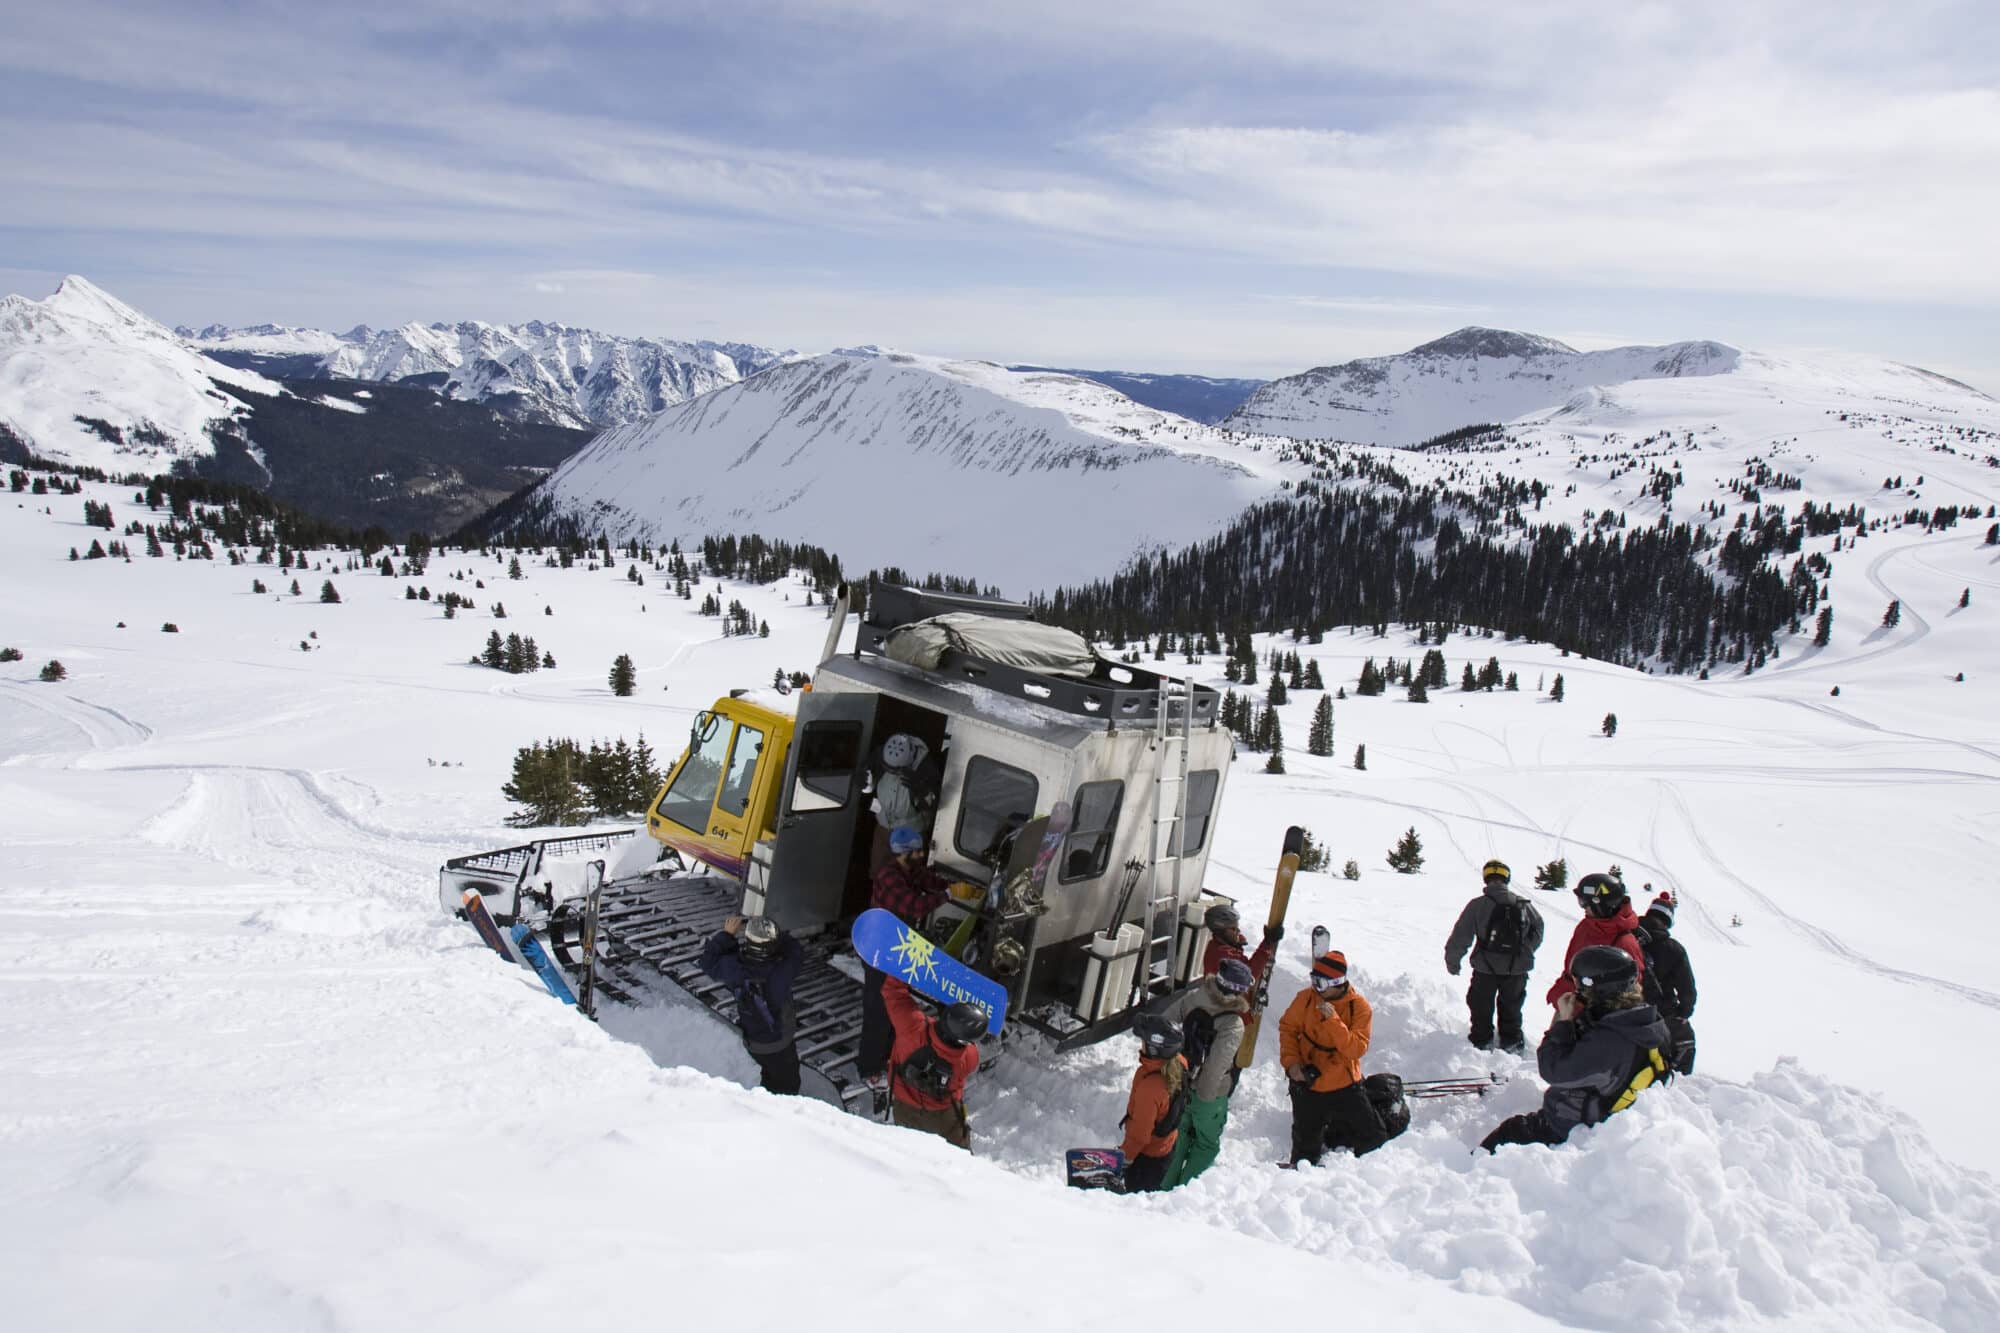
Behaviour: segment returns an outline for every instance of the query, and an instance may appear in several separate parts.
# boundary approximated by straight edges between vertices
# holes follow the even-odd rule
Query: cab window
[[[1097,877],[1107,870],[1122,801],[1123,783],[1118,780],[1081,784],[1072,802],[1072,827],[1063,847],[1059,882],[1066,883]]]
[[[797,741],[798,757],[795,782],[790,803],[792,814],[845,808],[853,792],[861,759],[863,728],[857,721],[830,720],[810,723]]]
[[[712,808],[723,777],[733,731],[727,719],[717,717],[712,720],[708,730],[694,740],[678,772],[655,808],[655,813],[667,820],[698,833],[706,833]]]
[[[1219,785],[1219,770],[1199,770],[1188,774],[1184,820],[1170,841],[1168,855],[1173,856],[1192,855],[1204,846]]]
[[[998,864],[1002,839],[1032,818],[1039,790],[1036,778],[1028,772],[982,756],[975,756],[967,764],[955,841],[958,852],[976,862],[989,865]]]
[[[758,761],[763,747],[764,735],[763,730],[739,724],[726,775],[717,803],[720,812],[743,817],[747,812]]]

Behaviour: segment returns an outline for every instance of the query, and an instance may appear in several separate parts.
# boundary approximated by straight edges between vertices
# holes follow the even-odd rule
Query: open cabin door
[[[866,852],[856,850],[870,799],[864,790],[879,701],[874,693],[812,692],[800,698],[796,728],[783,779],[773,870],[765,910],[782,928],[795,931],[817,928],[840,919],[853,861]]]

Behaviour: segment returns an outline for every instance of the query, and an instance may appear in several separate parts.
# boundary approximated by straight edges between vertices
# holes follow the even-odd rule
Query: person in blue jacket
[[[705,944],[699,963],[703,972],[730,988],[736,999],[738,1024],[746,1049],[761,1068],[761,1087],[775,1094],[796,1095],[801,1091],[801,1075],[796,1046],[797,1015],[792,993],[804,961],[803,947],[765,916],[747,918],[732,915]]]

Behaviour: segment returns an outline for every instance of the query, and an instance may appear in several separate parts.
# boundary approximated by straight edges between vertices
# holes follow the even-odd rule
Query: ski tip
[[[1299,826],[1292,826],[1287,829],[1284,840],[1283,851],[1285,855],[1297,855],[1302,853],[1304,847],[1305,829]]]

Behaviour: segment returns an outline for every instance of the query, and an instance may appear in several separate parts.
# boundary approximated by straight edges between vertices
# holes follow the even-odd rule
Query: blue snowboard
[[[1065,1152],[1066,1179],[1069,1187],[1084,1189],[1106,1189],[1122,1192],[1124,1187],[1123,1173],[1124,1155],[1120,1149],[1070,1149]]]
[[[901,980],[912,989],[944,1004],[968,1000],[983,1006],[989,1014],[988,1033],[998,1034],[1003,1028],[1008,999],[1007,989],[1000,983],[970,969],[886,910],[869,908],[856,919],[850,936],[857,956],[867,965]]]
[[[526,924],[516,924],[512,929],[512,937],[551,994],[566,1004],[575,1005],[577,1001],[567,982]]]

